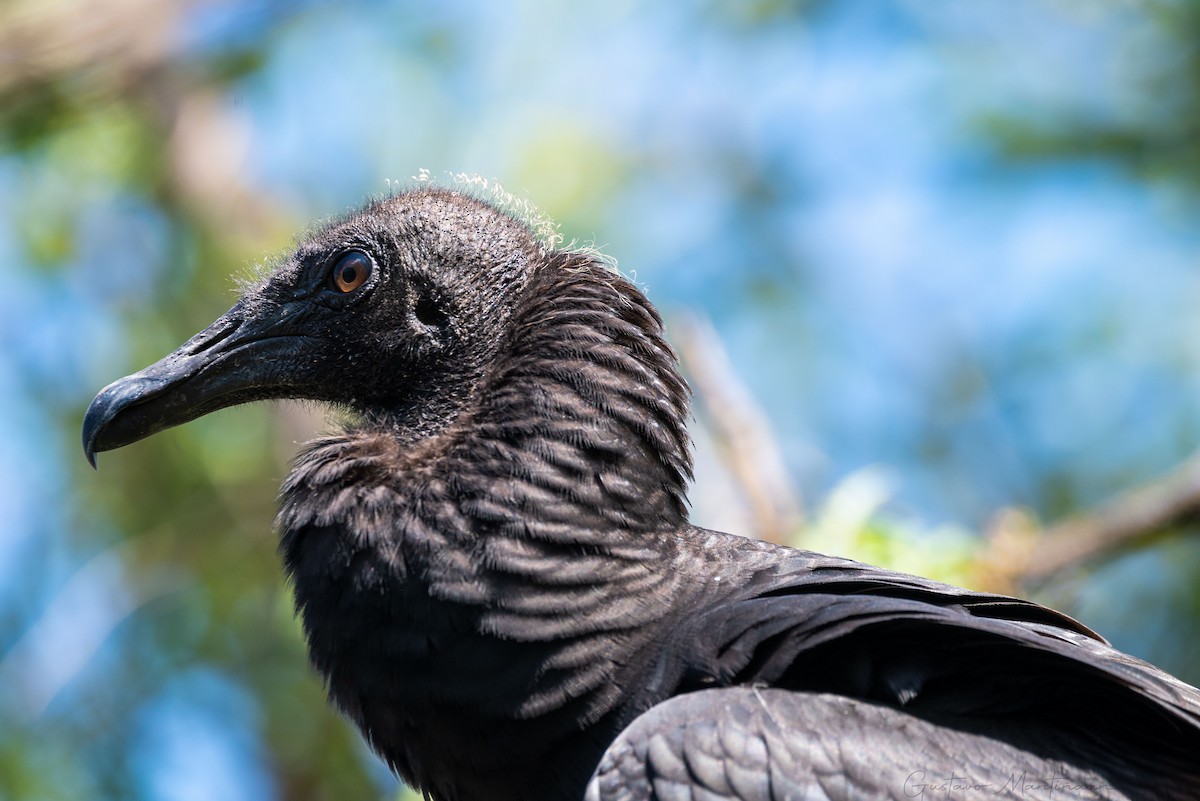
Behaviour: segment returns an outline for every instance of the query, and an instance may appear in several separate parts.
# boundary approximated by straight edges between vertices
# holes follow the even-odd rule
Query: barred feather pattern
[[[661,567],[677,547],[677,531],[686,525],[685,488],[692,474],[686,422],[689,396],[655,310],[633,284],[584,254],[557,252],[535,273],[511,320],[510,334],[457,421],[435,436],[410,443],[368,426],[315,442],[300,456],[280,495],[281,549],[317,669],[326,677],[331,697],[360,727],[405,778],[439,797],[510,797],[539,797],[529,777],[536,774],[550,786],[582,786],[614,729],[623,679],[647,668],[634,660],[679,579]],[[517,764],[502,743],[517,737],[521,756],[540,765]]]

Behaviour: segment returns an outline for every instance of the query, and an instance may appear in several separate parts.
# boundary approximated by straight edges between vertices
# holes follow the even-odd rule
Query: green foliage
[[[797,533],[791,545],[821,552],[843,555],[865,563],[878,565],[962,586],[973,586],[977,580],[976,570],[980,554],[980,541],[978,535],[964,528],[952,526],[928,528],[897,515],[885,513],[884,508],[892,493],[892,483],[885,469],[876,467],[861,470],[843,479],[824,500],[811,524]]]

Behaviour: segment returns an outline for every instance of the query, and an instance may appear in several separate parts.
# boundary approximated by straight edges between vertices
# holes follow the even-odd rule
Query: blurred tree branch
[[[1033,551],[1029,564],[1024,573],[1027,578],[1042,578],[1075,564],[1106,554],[1119,548],[1140,544],[1149,538],[1195,518],[1200,511],[1200,456],[1193,456],[1164,477],[1126,493],[1092,513],[1082,514],[1046,528]]]
[[[198,224],[221,233],[220,238],[259,252],[267,241],[286,236],[293,226],[273,210],[278,206],[245,180],[250,153],[248,128],[217,90],[240,73],[214,63],[231,57],[188,57],[184,32],[189,12],[201,4],[194,0],[166,4],[152,0],[103,0],[85,5],[71,2],[37,4],[29,2],[0,6],[0,134],[18,150],[43,141],[53,133],[85,122],[90,114],[116,103],[136,110],[141,121],[153,131],[146,143],[167,143],[161,153],[141,152],[141,169],[154,162],[162,169],[149,169],[151,189],[166,206],[195,217]],[[253,65],[254,58],[231,60]]]
[[[137,83],[145,73],[159,70],[175,54],[179,44],[180,22],[194,3],[186,2],[162,3],[155,0],[99,0],[86,5],[67,2],[15,2],[0,8],[0,53],[4,53],[0,75],[0,98],[18,93],[28,86],[44,86],[69,80],[77,90],[84,86],[115,95]]]
[[[989,532],[990,545],[983,558],[990,562],[999,581],[1008,585],[1024,582],[1039,583],[1061,572],[1142,544],[1196,518],[1200,513],[1200,457],[1198,453],[1167,474],[1147,484],[1124,493],[1093,511],[1082,513],[1039,529],[1027,514],[1014,510],[1006,510],[1000,514]]]
[[[787,542],[790,534],[803,525],[804,514],[776,436],[765,413],[736,371],[720,338],[707,317],[694,310],[679,318],[673,328],[680,348],[683,365],[691,381],[701,412],[711,431],[718,450],[746,500],[757,536],[768,541]]]
[[[1042,527],[1029,512],[1014,508],[1002,509],[994,518],[979,549],[974,584],[980,588],[1011,593],[1024,583],[1039,583],[1063,571],[1090,563],[1142,544],[1200,515],[1200,453],[1161,478],[1125,493],[1097,509]],[[768,417],[739,376],[711,322],[701,313],[693,311],[677,320],[673,328],[704,422],[711,430],[720,455],[750,509],[753,536],[776,542],[789,542],[806,521]]]

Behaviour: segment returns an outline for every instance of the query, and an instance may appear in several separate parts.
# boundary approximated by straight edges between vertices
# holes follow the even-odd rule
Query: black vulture
[[[401,777],[433,799],[673,799],[1070,798],[1200,799],[1200,691],[1114,648],[1063,614],[1020,599],[971,591],[838,558],[697,528],[689,523],[684,491],[690,478],[689,395],[655,309],[640,291],[594,255],[550,245],[514,214],[466,193],[424,186],[381,199],[311,235],[217,321],[156,364],[103,388],[87,411],[82,437],[88,458],[229,405],[269,398],[313,399],[349,411],[344,429],[305,446],[280,492],[280,549],[315,666],[336,705]]]

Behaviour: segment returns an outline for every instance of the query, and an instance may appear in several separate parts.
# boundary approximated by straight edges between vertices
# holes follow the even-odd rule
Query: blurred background
[[[326,703],[306,658],[275,552],[274,493],[298,444],[322,429],[320,411],[286,403],[228,410],[99,458],[99,473],[87,468],[78,442],[82,411],[101,386],[162,356],[233,303],[236,277],[291,243],[294,232],[424,176],[449,185],[457,173],[483,176],[559,220],[565,240],[600,247],[661,306],[697,391],[695,520],[973,585],[1032,596],[1077,616],[1123,648],[1200,683],[1200,462],[1200,53],[1200,3],[1168,0],[811,1],[759,0],[390,3],[10,0],[0,5],[0,589],[0,799],[400,799],[406,792]]]

